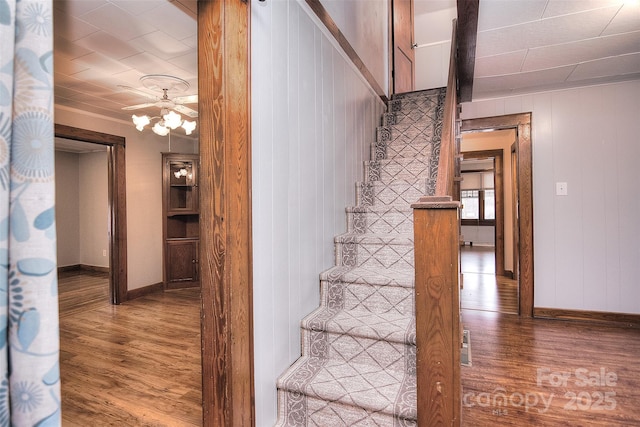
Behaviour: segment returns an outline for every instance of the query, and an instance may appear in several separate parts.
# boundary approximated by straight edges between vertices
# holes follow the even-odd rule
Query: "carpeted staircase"
[[[413,214],[410,204],[434,192],[441,131],[445,88],[397,95],[390,101],[371,153],[372,160],[365,163],[365,181],[356,184],[356,206],[347,208],[347,232],[335,238],[336,266],[321,274],[321,306],[302,320],[302,355],[278,380],[279,418],[276,426],[416,426],[415,327],[413,234]]]

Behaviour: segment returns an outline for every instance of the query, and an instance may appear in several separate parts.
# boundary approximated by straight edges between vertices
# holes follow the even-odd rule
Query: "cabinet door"
[[[198,205],[197,164],[195,160],[187,158],[182,159],[178,158],[166,158],[165,170],[167,171],[166,181],[168,181],[167,189],[166,208],[169,215],[175,214],[198,213]]]
[[[166,242],[165,279],[165,287],[170,289],[175,288],[188,287],[197,285],[199,279],[198,262],[198,241],[190,240],[173,240]]]

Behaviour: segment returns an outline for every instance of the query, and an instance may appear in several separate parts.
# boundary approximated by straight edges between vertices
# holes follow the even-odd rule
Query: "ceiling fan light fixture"
[[[165,126],[170,128],[173,130],[177,128],[182,124],[182,120],[181,115],[176,113],[173,111],[169,111],[168,113],[163,115]]]
[[[187,135],[191,135],[196,126],[196,122],[194,121],[183,120],[182,127],[185,131],[186,136]]]
[[[135,126],[138,131],[143,131],[144,127],[149,124],[150,124],[150,118],[146,115],[141,116],[133,115],[132,114],[132,119]]]
[[[164,126],[164,122],[165,121],[161,120],[157,122],[156,122],[154,126],[152,128],[153,132],[161,136],[165,136],[169,133],[170,129],[168,127]]]

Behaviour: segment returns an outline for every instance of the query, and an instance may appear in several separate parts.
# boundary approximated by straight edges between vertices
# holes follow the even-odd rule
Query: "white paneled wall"
[[[622,83],[579,88],[465,103],[462,110],[462,119],[504,115],[532,111],[534,237],[534,290],[536,307],[602,311],[640,314],[640,192],[637,166],[640,162],[640,80]],[[568,196],[556,196],[555,182],[567,182]]]
[[[367,160],[384,105],[325,33],[323,28],[303,3],[292,1],[269,1],[252,6],[252,65],[253,269],[256,418],[258,426],[272,426],[276,418],[276,379],[300,354],[300,320],[319,306],[319,274],[334,264],[333,237],[346,231],[345,207],[355,203],[355,182],[363,180],[363,161]]]

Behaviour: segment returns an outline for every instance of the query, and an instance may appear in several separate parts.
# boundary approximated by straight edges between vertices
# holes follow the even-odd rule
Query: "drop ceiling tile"
[[[116,59],[122,59],[140,53],[142,49],[138,49],[131,44],[121,40],[101,30],[76,41],[77,45],[84,47],[88,50],[101,53],[106,56]]]
[[[109,74],[116,74],[130,69],[123,63],[96,52],[92,52],[92,53],[72,60],[83,66],[94,69],[96,73]]]
[[[499,91],[532,88],[539,86],[557,84],[564,82],[575,67],[573,66],[569,66],[524,73],[519,73],[510,75],[486,77],[474,79],[474,94],[477,85],[478,92]]]
[[[180,40],[197,34],[197,24],[195,19],[189,16],[178,7],[169,2],[163,2],[163,4],[150,10],[140,18],[160,29],[176,39]]]
[[[624,55],[583,63],[577,66],[575,70],[569,77],[568,81],[575,81],[591,79],[600,77],[640,73],[640,53]]]
[[[145,74],[137,70],[132,68],[124,72],[111,75],[111,78],[116,79],[120,82],[116,84],[134,87],[142,86],[140,82],[140,78],[145,75]]]
[[[193,77],[197,77],[197,53],[195,50],[191,50],[190,52],[184,55],[171,59],[170,61],[172,64],[185,70],[190,70]],[[182,79],[186,79],[190,76],[186,76]]]
[[[144,20],[129,13],[113,4],[109,3],[99,8],[82,15],[82,19],[112,35],[123,40],[129,40],[153,31],[157,29]]]
[[[500,55],[485,57],[480,57],[475,59],[474,76],[477,77],[485,77],[499,75],[518,73],[521,69],[523,61],[527,52],[526,50],[519,50],[521,51],[512,52]]]
[[[160,58],[166,60],[180,56],[193,51],[194,49],[170,36],[164,32],[159,30],[144,35],[140,37],[133,39],[129,42],[131,46],[135,46],[139,51],[147,51]]]
[[[476,55],[481,57],[495,55],[519,50],[563,43],[579,40],[585,38],[591,38],[599,36],[618,10],[615,6],[601,9],[574,14],[545,19],[539,21],[493,30],[485,31],[478,33]]]
[[[79,17],[91,11],[103,6],[109,2],[106,0],[72,0],[62,1],[56,0],[58,1],[53,1],[53,7],[58,10],[63,12],[68,15]]]
[[[194,34],[194,35],[181,39],[181,42],[194,49],[197,49],[197,34]]]
[[[193,17],[197,17],[197,0],[169,0],[171,1],[186,12],[191,16]],[[451,0],[446,0],[450,3],[454,2]],[[435,0],[430,0],[433,1]]]
[[[534,0],[524,1],[502,0],[482,0],[479,5],[478,24],[478,31],[484,31],[492,29],[515,25],[538,20],[542,17],[547,0]]]
[[[628,1],[617,14],[603,32],[603,35],[607,35],[626,32],[635,31],[640,30],[640,2],[633,3]]]
[[[166,0],[111,0],[109,1],[122,9],[135,16],[147,14],[149,10],[154,9],[163,5],[168,1]]]
[[[610,6],[615,6],[619,7],[623,4],[621,0],[549,0],[544,12],[543,18],[576,13]]]
[[[79,72],[86,70],[87,66],[73,61],[73,58],[70,57],[61,52],[56,52],[54,62],[54,68],[55,72],[60,73],[66,75],[72,75]]]
[[[636,32],[597,38],[564,44],[532,49],[528,52],[522,68],[523,71],[528,71],[551,68],[566,65],[579,63],[592,60],[596,58],[604,58],[636,52],[640,49],[640,30]]]
[[[72,41],[79,39],[99,30],[99,28],[58,9],[54,9],[54,34],[57,36],[61,36]],[[63,3],[61,2],[53,2],[56,3]]]
[[[54,55],[62,54],[68,57],[73,59],[87,55],[93,52],[92,51],[76,44],[67,39],[54,34]]]
[[[183,70],[158,57],[147,52],[144,52],[121,60],[122,64],[146,74],[155,74],[159,73],[173,75],[180,78],[183,78],[181,74],[185,74]]]

